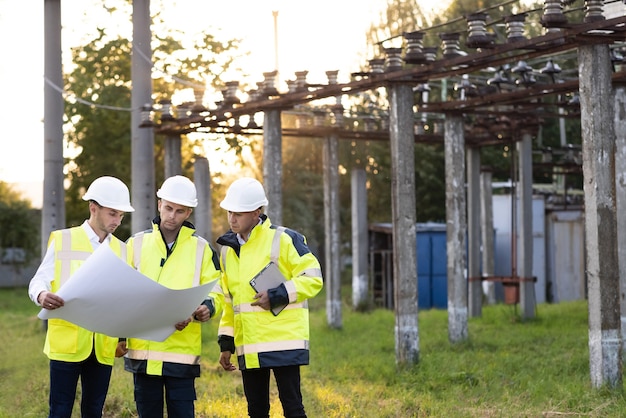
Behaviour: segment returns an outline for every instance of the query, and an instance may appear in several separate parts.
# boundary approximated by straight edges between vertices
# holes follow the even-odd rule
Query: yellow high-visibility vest
[[[157,225],[155,223],[152,230],[142,232],[134,235],[128,241],[133,267],[151,279],[170,289],[184,289],[219,280],[220,272],[217,258],[206,240],[194,234],[194,230],[184,224],[179,233],[174,247],[168,257],[167,249]],[[134,360],[146,361],[146,374],[163,375],[163,364],[167,362],[180,367],[199,365],[201,352],[201,322],[193,319],[184,330],[175,332],[162,342],[133,338],[129,338],[127,342],[128,352],[126,358]],[[216,311],[221,309],[218,302],[214,299]],[[213,289],[211,295],[217,290]]]
[[[58,318],[48,319],[48,328],[44,348],[44,352],[50,359],[69,362],[78,362],[86,359],[94,349],[98,361],[103,364],[113,365],[118,338],[92,332],[70,322]],[[93,252],[93,247],[85,230],[81,226],[51,232],[49,242],[54,241],[54,279],[51,283],[51,291],[56,292]],[[114,253],[127,262],[127,245],[111,235],[110,246]]]

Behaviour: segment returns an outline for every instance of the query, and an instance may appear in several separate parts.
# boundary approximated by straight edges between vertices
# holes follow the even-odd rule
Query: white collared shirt
[[[249,238],[252,231],[253,230],[251,230],[245,240],[238,232],[237,237],[237,239],[240,245],[244,245],[247,241]],[[263,223],[260,217],[259,220],[259,221],[255,227]],[[255,228],[251,228],[253,229]]]

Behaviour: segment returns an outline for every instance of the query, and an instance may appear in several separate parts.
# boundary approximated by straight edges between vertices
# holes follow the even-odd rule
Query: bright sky
[[[202,29],[214,33],[213,29],[221,29],[220,39],[243,38],[242,49],[253,52],[248,61],[238,63],[252,74],[258,74],[254,81],[262,81],[262,73],[274,70],[276,57],[274,45],[274,17],[272,11],[277,9],[278,61],[281,78],[293,79],[296,71],[309,70],[307,80],[313,83],[326,81],[325,70],[339,70],[339,81],[344,83],[351,72],[355,71],[371,57],[364,57],[365,33],[371,22],[379,20],[379,12],[385,8],[388,0],[317,0],[308,2],[283,0],[232,0],[228,1],[206,0],[176,0],[166,2],[171,9],[162,11],[164,18],[176,28],[183,28],[190,33],[196,33]],[[0,180],[7,182],[41,182],[43,178],[43,17],[44,1],[0,0],[0,70],[3,98],[0,102],[0,122],[3,127],[0,143]],[[98,16],[93,12],[101,9],[101,0],[61,0],[63,53],[67,54],[72,46],[91,40],[97,26],[115,27],[117,22],[130,19],[128,15]],[[420,0],[420,4],[426,9],[428,4],[442,4],[436,0]],[[117,1],[107,0],[107,6],[118,5]],[[280,91],[286,89],[285,84],[278,86]],[[64,65],[69,64],[64,56]]]

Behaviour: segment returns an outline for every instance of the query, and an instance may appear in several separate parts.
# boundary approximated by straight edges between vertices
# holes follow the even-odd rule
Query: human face
[[[161,231],[165,232],[178,233],[184,221],[188,219],[192,212],[192,209],[186,206],[181,205],[162,199],[158,201],[158,209],[161,221],[160,226]]]
[[[260,210],[258,209],[251,212],[233,212],[229,211],[227,212],[228,220],[229,225],[232,231],[238,234],[246,240],[252,229],[258,224],[259,220]]]
[[[113,232],[121,225],[125,212],[102,206],[95,202],[90,202],[89,209],[90,207],[90,216],[89,223],[92,228],[100,238],[101,243],[107,235]]]

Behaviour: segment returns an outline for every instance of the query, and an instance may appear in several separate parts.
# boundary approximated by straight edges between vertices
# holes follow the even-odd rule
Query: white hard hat
[[[224,200],[220,203],[220,207],[231,212],[252,212],[260,207],[268,205],[268,203],[263,186],[259,181],[253,178],[244,177],[234,181],[228,189]]]
[[[165,180],[160,188],[157,192],[157,197],[168,201],[174,203],[189,207],[196,207],[198,203],[196,195],[196,188],[192,181],[186,177],[180,175],[176,175]]]
[[[109,176],[104,176],[98,178],[92,182],[87,191],[83,196],[82,199],[86,201],[92,200],[96,202],[101,206],[124,212],[134,212],[134,208],[130,205],[130,195],[128,187],[123,182],[117,178]]]

